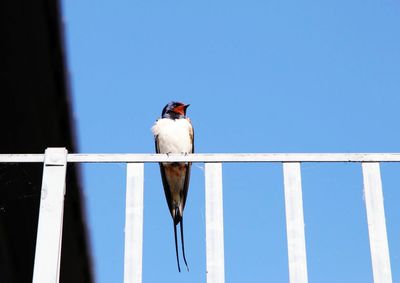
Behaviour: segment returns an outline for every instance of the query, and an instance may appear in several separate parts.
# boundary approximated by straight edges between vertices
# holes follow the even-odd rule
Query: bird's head
[[[186,116],[186,110],[189,106],[191,104],[185,104],[181,102],[175,102],[173,101],[169,103],[163,108],[162,115],[161,113],[162,118],[178,119],[187,117]]]

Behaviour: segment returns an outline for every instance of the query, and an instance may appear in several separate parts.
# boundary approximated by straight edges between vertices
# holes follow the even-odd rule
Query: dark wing
[[[185,182],[184,181],[183,196],[183,209],[185,206],[186,200],[188,192],[189,185],[190,179],[191,167],[192,163],[189,162],[185,167],[186,171]],[[191,127],[190,136],[191,141],[192,145],[192,152],[190,153],[194,153],[194,132],[193,127]],[[189,122],[191,121],[188,118]]]
[[[167,181],[165,170],[165,169],[162,163],[159,163],[160,171],[161,174],[164,191],[168,206],[170,212],[172,217],[172,207],[171,194],[168,182]],[[156,153],[160,153],[158,143],[158,136],[156,136],[155,139],[155,143]]]

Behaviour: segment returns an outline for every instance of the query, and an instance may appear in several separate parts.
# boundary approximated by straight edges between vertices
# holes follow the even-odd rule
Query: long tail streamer
[[[182,248],[183,257],[185,265],[186,265],[187,271],[189,271],[189,269],[186,258],[185,254],[184,241],[183,224],[183,218],[182,216],[180,223],[181,240]]]
[[[177,230],[175,223],[174,224],[174,236],[175,240],[176,256],[178,268],[178,271],[181,272],[179,260],[178,249],[177,234],[176,228]]]

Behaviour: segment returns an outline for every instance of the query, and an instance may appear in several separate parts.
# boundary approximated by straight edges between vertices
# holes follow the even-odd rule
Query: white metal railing
[[[362,164],[366,210],[374,283],[391,283],[392,279],[385,219],[379,162],[400,162],[400,153],[296,153],[210,154],[171,155],[159,154],[68,154],[66,148],[47,148],[44,154],[0,154],[0,162],[40,162],[44,164],[42,187],[33,280],[34,283],[53,283],[59,281],[63,214],[66,168],[67,162],[94,163],[127,163],[124,279],[125,283],[142,282],[143,205],[144,162],[205,162],[206,252],[207,283],[221,283],[225,281],[224,266],[223,213],[222,184],[222,162],[279,162],[283,164],[287,237],[290,283],[308,283],[306,248],[305,240],[300,163],[305,162],[358,162]]]

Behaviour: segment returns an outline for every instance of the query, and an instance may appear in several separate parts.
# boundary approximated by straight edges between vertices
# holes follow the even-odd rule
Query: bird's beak
[[[185,105],[184,106],[185,111],[190,105],[191,104],[187,104]]]

